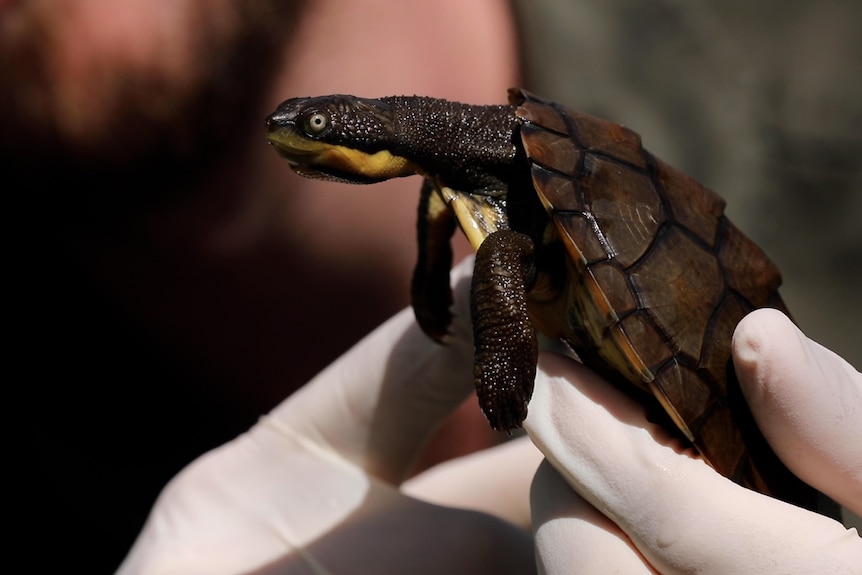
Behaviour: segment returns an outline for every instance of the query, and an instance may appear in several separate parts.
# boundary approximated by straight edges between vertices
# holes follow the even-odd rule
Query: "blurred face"
[[[194,163],[196,156],[230,145],[229,136],[249,120],[242,114],[258,96],[279,53],[292,18],[286,13],[298,3],[267,0],[0,0],[0,68],[4,71],[0,91],[0,151],[26,164],[61,165],[64,160],[75,166],[143,171],[146,165]],[[226,78],[240,78],[227,83]]]

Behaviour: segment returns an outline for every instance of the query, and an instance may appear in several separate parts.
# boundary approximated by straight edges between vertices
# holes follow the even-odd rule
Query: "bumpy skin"
[[[527,408],[532,392],[538,358],[538,346],[536,332],[530,317],[526,295],[534,278],[535,246],[529,235],[509,230],[502,230],[488,236],[477,251],[473,281],[471,287],[471,312],[474,334],[474,379],[478,398],[484,413],[494,428],[509,431],[521,425],[527,414]]]
[[[535,330],[569,342],[584,362],[649,403],[658,402],[678,428],[719,472],[746,486],[814,510],[818,508],[819,494],[791,474],[768,448],[741,397],[729,355],[732,329],[749,310],[766,306],[784,308],[777,291],[781,276],[770,260],[723,216],[724,200],[643,150],[638,136],[631,131],[513,90],[509,106],[471,106],[421,97],[368,100],[345,96],[287,100],[267,121],[270,143],[303,175],[360,183],[417,173],[425,176],[418,229],[420,253],[413,284],[413,301],[419,323],[431,337],[441,341],[449,320],[448,269],[452,260],[448,242],[456,220],[477,248],[471,303],[475,343],[475,381],[480,404],[494,429],[510,430],[523,422],[532,390],[537,354]],[[470,207],[457,213],[458,202]]]

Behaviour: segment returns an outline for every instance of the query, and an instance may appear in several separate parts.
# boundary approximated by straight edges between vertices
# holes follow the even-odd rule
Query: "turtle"
[[[417,230],[419,250],[410,292],[418,325],[433,339],[442,343],[451,320],[449,274],[452,263],[451,236],[459,226],[476,251],[470,298],[474,343],[474,381],[480,405],[492,428],[508,432],[520,426],[525,418],[534,383],[539,346],[537,333],[565,343],[583,363],[642,402],[720,473],[741,485],[797,505],[834,515],[834,510],[816,490],[790,473],[766,443],[742,397],[730,355],[731,335],[740,319],[755,308],[774,307],[790,315],[780,295],[781,273],[767,255],[726,217],[724,198],[645,150],[636,131],[533,95],[524,89],[511,88],[507,104],[473,105],[422,96],[367,98],[345,95],[292,98],[281,103],[265,122],[268,142],[302,176],[363,185],[416,174],[422,177]]]

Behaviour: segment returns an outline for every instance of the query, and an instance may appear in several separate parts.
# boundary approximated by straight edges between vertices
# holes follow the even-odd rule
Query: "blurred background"
[[[364,188],[304,180],[295,176],[264,142],[263,120],[281,100],[294,96],[344,92],[367,96],[416,93],[478,103],[502,103],[507,86],[519,85],[565,104],[624,124],[639,132],[650,150],[727,197],[730,218],[767,250],[785,274],[784,297],[804,331],[860,368],[862,353],[855,329],[862,305],[862,5],[852,0],[721,1],[549,0],[320,1],[234,0],[0,0],[0,160],[5,193],[11,200],[11,368],[7,377],[13,425],[11,475],[19,487],[20,531],[48,552],[37,557],[43,567],[76,564],[98,571],[114,569],[128,550],[160,488],[190,460],[237,435],[383,320],[408,303],[419,182],[414,178]],[[420,466],[497,442],[471,400],[444,427]]]

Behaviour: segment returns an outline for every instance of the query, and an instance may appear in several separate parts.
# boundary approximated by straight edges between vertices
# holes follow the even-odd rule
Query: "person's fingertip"
[[[776,351],[782,352],[786,351],[787,335],[791,333],[798,339],[800,335],[798,329],[786,315],[778,310],[770,308],[763,308],[751,312],[740,321],[734,332],[731,345],[734,364],[737,372],[741,379],[747,379],[756,375],[761,370],[769,364],[769,360]]]
[[[732,339],[732,345],[735,357],[742,361],[750,362],[760,356],[764,347],[769,345],[770,325],[774,320],[773,314],[777,310],[765,309],[758,309],[745,316],[736,327]]]

